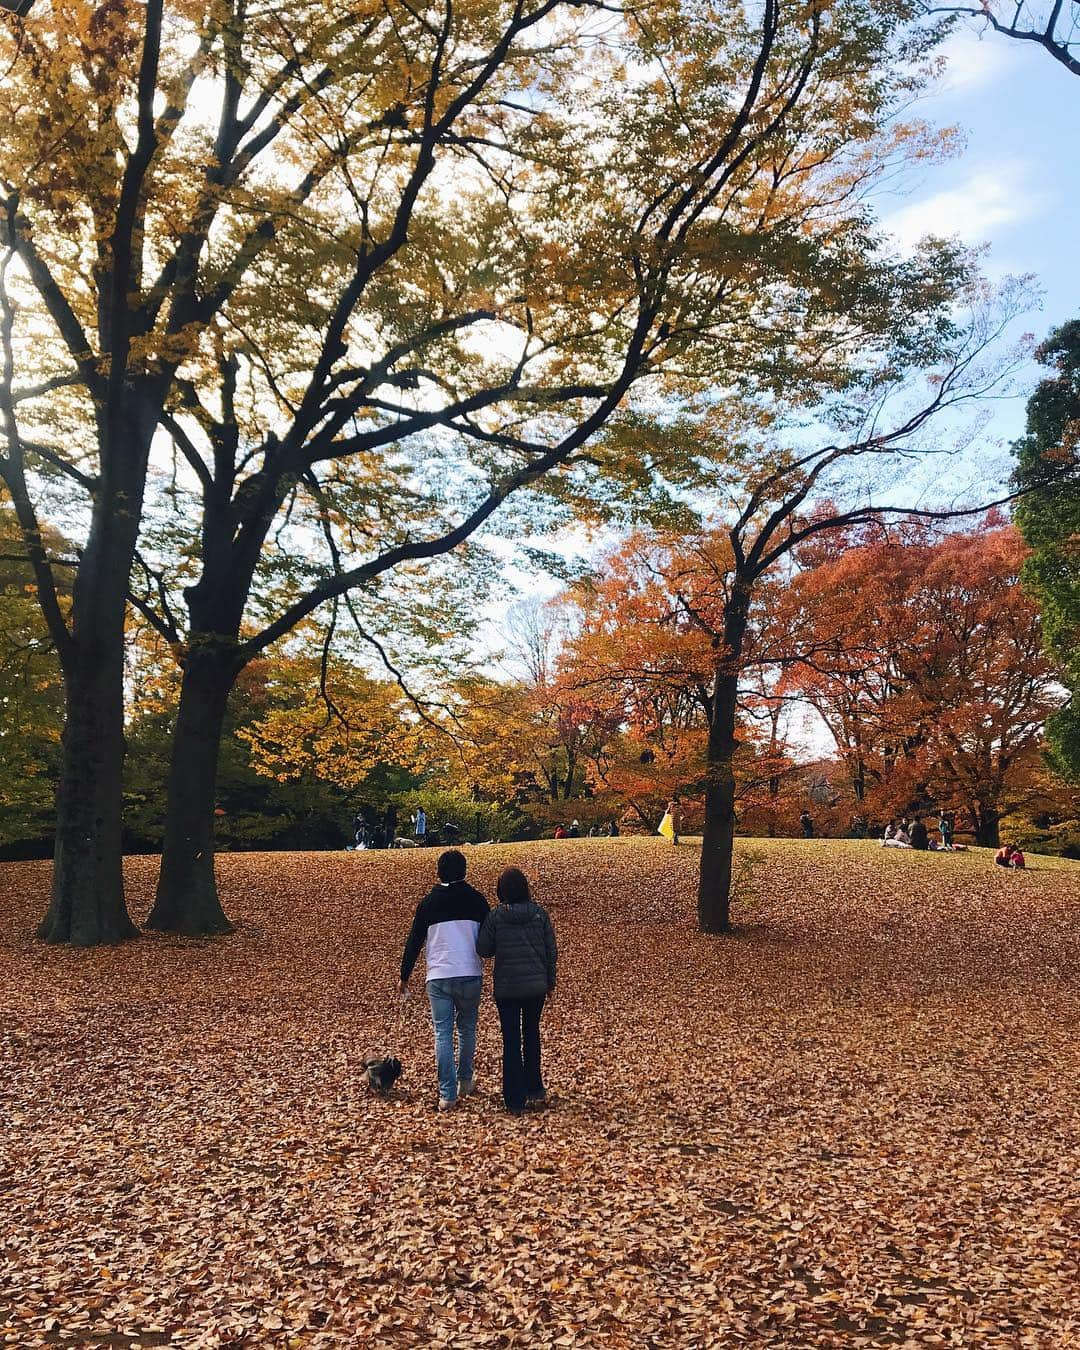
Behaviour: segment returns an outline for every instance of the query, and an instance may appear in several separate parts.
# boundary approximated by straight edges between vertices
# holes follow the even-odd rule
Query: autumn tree
[[[1037,351],[1038,358],[1056,373],[1041,381],[1028,403],[1026,434],[1014,447],[1018,462],[1016,480],[1024,492],[1015,517],[1030,551],[1024,566],[1023,579],[1040,604],[1046,649],[1057,665],[1070,700],[1049,719],[1048,733],[1054,767],[1072,782],[1080,783],[1080,321],[1075,320],[1053,331]]]
[[[638,532],[598,561],[593,574],[567,594],[579,615],[556,666],[556,682],[605,710],[616,733],[608,737],[590,756],[593,780],[625,801],[644,826],[655,829],[672,794],[681,793],[692,828],[697,828],[697,803],[707,783],[706,748],[716,655],[707,621],[720,616],[732,562],[728,540],[720,533]],[[734,765],[736,799],[742,808],[773,814],[790,764],[781,723],[782,703],[772,691],[779,654],[772,616],[782,578],[763,578],[755,595],[739,672],[738,719],[741,748]],[[692,610],[683,601],[693,591]]]
[[[1002,335],[1024,299],[1022,290],[1010,289],[989,306],[977,299],[968,324],[950,325],[910,342],[911,333],[877,345],[864,333],[860,343],[861,376],[850,366],[838,377],[835,397],[813,406],[777,403],[761,396],[723,403],[708,401],[654,427],[652,434],[686,438],[705,448],[700,489],[715,504],[704,550],[668,578],[672,599],[706,638],[710,653],[704,835],[698,905],[699,921],[704,931],[725,932],[730,926],[731,871],[736,817],[739,685],[746,655],[753,606],[763,579],[785,564],[795,550],[820,533],[864,523],[890,513],[936,515],[889,501],[904,485],[895,483],[896,470],[940,453],[949,443],[944,430],[952,417],[999,386],[1020,357],[995,355]],[[974,514],[962,508],[945,509],[939,514]]]
[[[586,790],[589,767],[617,730],[618,720],[603,703],[561,677],[560,655],[578,615],[567,595],[544,601],[527,598],[511,606],[499,628],[500,662],[511,678],[497,682],[473,682],[468,691],[470,741],[477,749],[484,716],[491,720],[490,734],[484,736],[496,762],[508,763],[507,749],[512,746],[513,786],[519,794],[544,796],[551,804],[580,798]]]
[[[1015,527],[994,518],[975,529],[942,534],[920,526],[873,526],[836,556],[808,568],[794,582],[787,613],[793,629],[812,635],[814,659],[795,663],[785,674],[785,687],[802,692],[823,717],[849,769],[855,798],[880,814],[949,808],[971,819],[977,844],[997,846],[1000,819],[1036,790],[1045,719],[1060,703],[1054,665],[1043,655],[1040,614],[1019,580],[1026,551]]]
[[[566,594],[579,616],[555,667],[554,679],[566,698],[586,701],[603,710],[613,732],[592,747],[588,765],[594,781],[623,800],[648,829],[657,827],[664,803],[674,792],[700,782],[709,665],[707,646],[674,607],[663,575],[671,560],[672,537],[638,531],[599,560],[592,574]]]
[[[415,720],[410,718],[411,705],[392,681],[376,678],[346,661],[334,660],[325,671],[316,667],[319,658],[279,655],[268,667],[265,709],[238,733],[248,746],[254,770],[283,782],[310,775],[356,793],[375,770],[386,764],[408,769],[415,764],[420,741]]]
[[[44,838],[50,830],[63,712],[63,699],[59,668],[48,631],[33,595],[33,578],[26,557],[21,531],[10,505],[0,500],[0,845]],[[54,531],[46,535],[56,557],[67,557],[67,543]],[[62,588],[61,603],[67,603],[66,588]]]

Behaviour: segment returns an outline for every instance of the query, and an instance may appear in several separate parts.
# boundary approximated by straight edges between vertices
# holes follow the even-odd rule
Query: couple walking
[[[487,900],[466,881],[467,861],[459,850],[442,852],[437,863],[438,882],[417,908],[401,962],[400,992],[404,995],[421,950],[426,949],[426,987],[431,1007],[439,1088],[439,1110],[448,1110],[474,1090],[474,1061],[482,986],[481,958],[494,957],[494,996],[503,1037],[503,1098],[506,1111],[519,1116],[528,1105],[542,1105],[547,1099],[541,1072],[540,1022],[545,1002],[556,986],[557,947],[548,913],[532,900],[528,880],[518,868],[505,869],[497,881],[498,907],[490,910]],[[455,1023],[458,1037],[457,1060],[454,1051]]]

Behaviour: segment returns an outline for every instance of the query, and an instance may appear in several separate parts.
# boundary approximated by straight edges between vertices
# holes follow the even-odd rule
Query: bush
[[[1002,838],[1012,837],[1021,851],[1080,860],[1080,820],[1067,820],[1041,829],[1029,823],[1021,825],[1011,832],[1002,829]]]
[[[411,837],[412,829],[409,820],[419,806],[423,806],[427,816],[428,834],[433,835],[448,822],[458,827],[461,842],[496,840],[503,841],[513,838],[519,831],[522,817],[516,809],[493,803],[480,801],[463,791],[432,789],[421,789],[394,795],[392,799],[398,810],[398,835]]]

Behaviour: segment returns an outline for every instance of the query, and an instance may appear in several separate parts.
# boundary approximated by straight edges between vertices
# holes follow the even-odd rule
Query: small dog
[[[365,1079],[369,1088],[383,1096],[387,1095],[397,1080],[401,1077],[403,1070],[399,1059],[392,1057],[365,1060],[363,1066]]]

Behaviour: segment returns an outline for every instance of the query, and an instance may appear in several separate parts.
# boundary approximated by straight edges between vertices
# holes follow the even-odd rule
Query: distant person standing
[[[946,813],[942,812],[939,819],[938,826],[941,839],[941,846],[945,849],[951,849],[953,842],[954,826],[952,817]]]
[[[679,845],[679,836],[681,829],[681,810],[678,797],[674,795],[667,803],[664,815],[658,828],[658,832],[675,846]]]
[[[808,839],[814,837],[815,831],[813,821],[807,809],[804,809],[799,817],[799,822],[803,833],[803,837]]]
[[[396,805],[391,802],[386,808],[383,821],[384,847],[392,847],[396,837],[398,813]]]
[[[427,817],[423,807],[419,805],[412,819],[414,826],[414,835],[416,844],[422,846],[426,843],[427,827]]]

